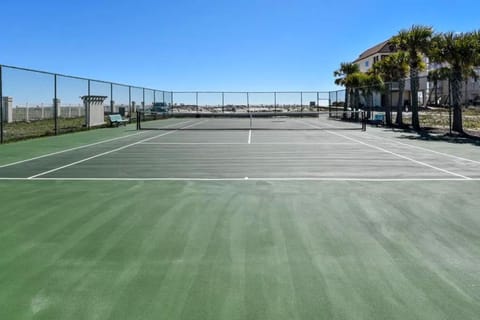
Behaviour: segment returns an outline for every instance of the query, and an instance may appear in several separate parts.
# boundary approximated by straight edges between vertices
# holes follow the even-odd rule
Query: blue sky
[[[344,61],[352,61],[364,50],[415,24],[431,25],[438,31],[469,31],[480,28],[480,5],[478,0],[454,1],[352,1],[269,0],[207,1],[194,0],[160,1],[86,0],[40,1],[2,0],[2,10],[0,48],[0,64],[18,66],[160,89],[179,91],[198,90],[255,91],[310,90],[328,91],[336,88],[333,83],[333,71]]]

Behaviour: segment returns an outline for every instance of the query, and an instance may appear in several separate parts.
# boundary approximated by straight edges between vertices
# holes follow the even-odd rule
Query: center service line
[[[248,138],[248,144],[252,144],[251,143],[252,130],[250,128]]]

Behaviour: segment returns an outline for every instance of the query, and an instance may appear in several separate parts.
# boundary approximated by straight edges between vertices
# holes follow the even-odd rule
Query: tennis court
[[[415,134],[371,127],[365,132],[356,124],[331,121],[319,117],[279,118],[272,119],[235,119],[224,127],[225,120],[208,118],[184,119],[160,119],[145,123],[144,130],[137,131],[134,126],[96,130],[5,145],[0,148],[0,201],[2,206],[0,234],[0,317],[7,319],[413,319],[477,319],[480,311],[480,149],[476,144],[423,138]]]

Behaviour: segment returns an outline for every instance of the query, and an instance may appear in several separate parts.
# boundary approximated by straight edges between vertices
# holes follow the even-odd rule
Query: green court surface
[[[480,147],[468,141],[449,141],[381,128],[368,128],[367,132],[344,130],[201,130],[136,131],[129,125],[125,128],[110,128],[15,143],[0,146],[0,319],[479,319],[480,309]]]

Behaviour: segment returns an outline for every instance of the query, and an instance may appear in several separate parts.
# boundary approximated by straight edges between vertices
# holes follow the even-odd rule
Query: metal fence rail
[[[172,98],[171,107],[169,111],[173,113],[220,113],[243,112],[300,112],[317,111],[322,108],[327,108],[330,104],[328,92],[312,91],[300,91],[256,92],[252,91],[248,92],[206,91],[185,91],[181,92],[171,92]]]
[[[167,91],[74,76],[4,65],[0,65],[0,143],[47,135],[54,135],[106,125],[105,116],[111,113],[119,113],[131,122],[136,122],[136,111],[148,112],[183,113],[286,112],[304,112],[321,111],[326,109],[365,110],[368,118],[373,119],[376,113],[391,113],[393,124],[400,113],[407,125],[410,120],[411,98],[410,80],[406,79],[402,82],[387,83],[381,88],[372,87],[352,88],[334,91],[269,91],[265,92],[189,91]],[[451,128],[451,94],[448,80],[432,81],[426,77],[420,77],[419,84],[420,123],[425,127]],[[465,129],[480,130],[480,82],[468,81],[463,83],[462,93]],[[99,114],[97,122],[91,122],[93,110],[97,110]],[[100,101],[98,105],[92,105],[92,101]]]
[[[41,136],[62,134],[62,133],[89,129],[92,125],[89,119],[91,115],[91,100],[84,97],[97,96],[104,97],[100,107],[103,116],[113,113],[120,113],[131,121],[135,121],[136,110],[140,108],[145,109],[151,108],[158,103],[167,105],[171,105],[171,92],[99,80],[12,66],[0,65],[0,143]],[[100,120],[92,126],[98,126],[106,125],[104,121]]]
[[[131,122],[136,122],[136,111],[180,113],[190,112],[194,113],[269,112],[301,112],[318,111],[331,105],[330,92],[312,91],[256,92],[234,92],[210,91],[174,92],[81,77],[5,65],[0,65],[0,143],[41,136],[61,134],[67,132],[86,130],[93,126],[104,126],[107,122],[102,120],[93,124],[89,120],[94,108],[100,107],[103,117],[112,113],[119,113]],[[104,99],[100,106],[91,106],[92,100],[85,97],[99,97]]]

